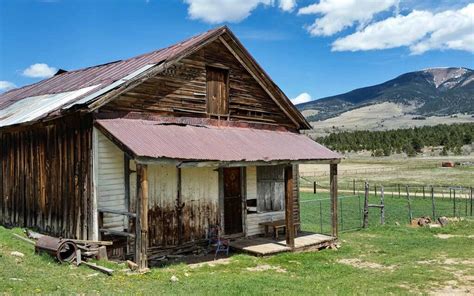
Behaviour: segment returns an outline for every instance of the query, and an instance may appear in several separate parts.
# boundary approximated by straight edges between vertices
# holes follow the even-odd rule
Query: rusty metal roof
[[[216,126],[167,124],[154,121],[118,118],[120,119],[105,119],[96,121],[98,128],[136,158],[173,159],[185,161],[216,161],[233,162],[237,161],[250,162],[291,161],[303,161],[341,159],[340,155],[317,143],[306,136],[298,133],[260,129],[232,127],[220,127]]]
[[[0,94],[0,127],[10,125],[26,122],[41,118],[58,109],[66,107],[70,108],[79,103],[87,103],[85,99],[91,100],[105,93],[103,90],[109,91],[118,86],[126,81],[125,77],[134,78],[130,75],[136,76],[156,65],[164,62],[201,43],[207,39],[219,34],[224,31],[227,27],[221,27],[206,32],[166,48],[155,51],[128,59],[72,71],[67,71],[34,84],[19,88]],[[35,100],[35,107],[45,111],[43,113],[33,112],[37,116],[33,117],[16,116],[25,106],[25,102]],[[58,105],[54,102],[54,98],[62,97],[75,98]],[[89,89],[89,92],[83,92],[84,89]],[[75,93],[80,96],[70,96]],[[55,108],[50,108],[53,104]]]

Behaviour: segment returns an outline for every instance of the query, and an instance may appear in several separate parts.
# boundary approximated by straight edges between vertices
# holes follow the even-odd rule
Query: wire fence
[[[383,190],[384,219],[384,223],[393,225],[397,223],[402,224],[410,223],[412,219],[422,217],[429,217],[435,220],[441,217],[473,217],[473,194],[472,187],[446,186],[430,186],[389,184],[388,186],[376,185],[368,186],[367,198],[369,204],[375,205],[380,204]],[[329,188],[316,185],[311,192],[301,192],[300,198],[302,230],[327,234],[331,234],[331,201],[328,197]],[[347,231],[361,228],[363,224],[364,211],[365,185],[364,189],[356,188],[348,195],[343,192],[338,195],[338,225],[340,231]],[[368,212],[368,226],[381,225],[381,207],[369,207]]]

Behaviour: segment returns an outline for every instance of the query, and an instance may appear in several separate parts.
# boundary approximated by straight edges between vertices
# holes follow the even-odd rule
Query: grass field
[[[114,276],[110,277],[89,269],[85,266],[59,265],[46,255],[35,255],[32,246],[13,237],[12,233],[21,233],[21,229],[8,230],[0,226],[0,294],[132,294],[213,295],[217,294],[234,295],[265,295],[276,294],[299,295],[349,295],[411,294],[474,295],[474,223],[473,216],[458,222],[453,222],[444,228],[413,228],[408,226],[408,206],[406,198],[388,194],[385,199],[386,211],[386,225],[381,227],[379,211],[370,209],[368,229],[360,230],[363,195],[353,196],[341,190],[339,199],[340,237],[341,248],[337,250],[323,250],[318,252],[288,253],[262,258],[239,254],[207,264],[195,265],[178,264],[152,270],[145,275],[129,274],[125,265],[107,262],[99,262],[115,270]],[[434,174],[438,169],[433,166],[439,159],[421,163],[420,169],[410,169],[407,161],[383,160],[378,161],[379,167],[396,167],[401,169],[397,175],[377,172],[365,176],[384,182],[421,182],[470,184],[473,180],[464,176],[474,174],[472,167],[447,170],[444,178],[439,174]],[[302,230],[330,233],[330,217],[328,193],[321,189],[316,195],[310,192],[300,192]],[[432,215],[431,198],[414,197],[411,204],[414,217]],[[366,166],[378,166],[371,160],[356,160],[340,166],[340,183],[350,182],[352,175],[343,171]],[[453,199],[435,196],[436,216],[453,216]],[[458,198],[456,205],[456,215],[463,216],[471,211],[466,199]],[[370,203],[378,203],[381,197],[370,194]],[[21,258],[12,256],[11,251],[18,251],[26,254]],[[171,276],[176,276],[180,281],[170,282]],[[420,181],[413,176],[420,175]]]
[[[474,230],[474,221],[461,221],[442,229],[414,228],[403,226],[374,227],[368,230],[342,233],[340,239],[343,246],[338,250],[325,250],[318,252],[282,254],[266,258],[258,258],[245,255],[235,255],[219,264],[219,260],[214,266],[188,266],[183,264],[156,269],[145,275],[128,275],[125,266],[112,263],[102,263],[118,271],[111,278],[82,266],[78,268],[71,265],[59,265],[46,256],[34,255],[32,246],[13,237],[11,233],[20,233],[21,229],[9,230],[0,227],[0,293],[10,294],[151,294],[204,295],[224,294],[229,295],[264,295],[284,293],[290,295],[304,295],[327,294],[332,295],[365,294],[377,295],[390,293],[397,294],[441,293],[474,293]],[[25,254],[24,258],[12,257],[11,251],[19,251]],[[174,275],[180,280],[174,283],[169,280]]]
[[[474,166],[459,166],[452,168],[445,168],[441,167],[441,162],[445,161],[466,162],[474,162],[474,156],[457,157],[423,157],[411,158],[389,157],[374,158],[372,157],[350,157],[343,160],[339,167],[339,172],[338,176],[340,188],[352,188],[352,183],[354,179],[359,181],[358,183],[362,190],[363,180],[367,180],[372,184],[383,184],[440,185],[474,187]],[[324,186],[328,186],[329,180],[329,165],[301,165],[300,168],[301,175],[306,175],[311,180],[315,178],[311,175],[315,175],[318,183]],[[309,186],[312,184],[302,184]]]

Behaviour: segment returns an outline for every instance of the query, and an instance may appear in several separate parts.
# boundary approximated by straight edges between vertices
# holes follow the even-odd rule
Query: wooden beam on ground
[[[337,194],[338,196],[337,174],[337,164],[330,164],[330,187],[331,209],[332,231],[332,236],[334,237],[338,237],[338,201]]]
[[[148,233],[148,186],[147,165],[137,164],[136,170],[137,172],[137,184],[136,207],[137,214],[136,221],[135,248],[135,262],[138,266],[139,271],[143,271],[148,268],[147,259]]]
[[[293,183],[293,167],[288,165],[285,169],[285,211],[286,233],[286,243],[288,247],[293,248],[295,247],[295,236],[294,217],[293,210],[294,206]]]

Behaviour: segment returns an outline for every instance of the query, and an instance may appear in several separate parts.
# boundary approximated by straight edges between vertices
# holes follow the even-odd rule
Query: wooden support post
[[[338,209],[337,211],[338,203],[338,195],[337,174],[337,164],[330,164],[330,186],[331,208],[332,230],[332,236],[334,237],[338,237]]]
[[[356,190],[355,179],[353,179],[353,195],[357,194],[356,193]]]
[[[432,210],[432,215],[434,221],[436,219],[435,204],[434,193],[434,189],[432,185],[431,188],[431,194]]]
[[[368,216],[369,210],[368,205],[369,187],[369,185],[367,181],[365,183],[365,189],[364,202],[363,219],[363,228],[367,228],[368,226]]]
[[[183,236],[182,210],[183,206],[182,203],[182,175],[181,168],[177,166],[177,191],[176,208],[177,214],[178,234],[178,244],[180,245],[182,244]]]
[[[384,188],[382,185],[381,190],[381,225],[384,225],[385,223],[385,217],[384,200]]]
[[[148,186],[147,165],[141,164],[137,164],[136,170],[137,172],[137,183],[136,206],[137,215],[136,220],[135,249],[135,263],[137,264],[140,271],[144,271],[148,269],[147,258],[148,234]]]
[[[457,190],[453,189],[453,217],[456,217],[456,191]]]
[[[411,202],[409,194],[409,188],[407,184],[406,186],[406,195],[408,204],[409,218],[409,222],[410,224],[413,219],[413,215],[411,206]]]
[[[313,193],[316,194],[317,192],[317,183],[315,180],[313,183]]]
[[[474,188],[470,187],[470,216],[473,216],[473,189]]]
[[[285,210],[286,232],[286,243],[288,247],[293,248],[295,247],[295,241],[294,243],[295,237],[294,216],[293,209],[294,204],[293,183],[293,169],[292,165],[285,168]]]

